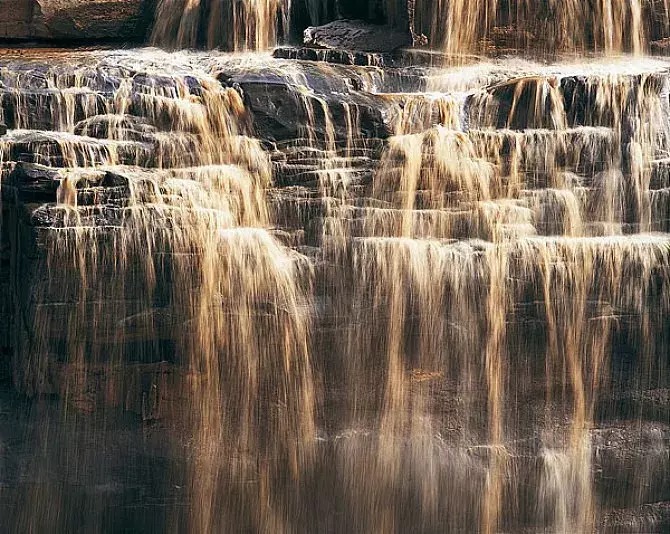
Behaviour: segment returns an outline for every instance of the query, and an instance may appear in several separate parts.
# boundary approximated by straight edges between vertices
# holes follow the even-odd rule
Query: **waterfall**
[[[574,0],[418,0],[413,3],[409,13],[398,13],[398,0],[390,0],[379,7],[381,15],[369,15],[374,23],[384,22],[403,30],[408,23],[415,35],[425,34],[431,47],[445,52],[448,57],[495,52],[498,41],[506,48],[552,54],[591,52],[608,55],[627,53],[641,55],[649,50],[651,20],[660,16],[661,20],[655,23],[667,30],[670,26],[667,5],[657,9],[655,2],[640,0],[600,0],[589,2]],[[291,3],[278,0],[259,0],[238,2],[227,0],[159,0],[151,40],[154,45],[175,48],[220,48],[228,50],[264,50],[275,45],[292,31],[301,31],[299,20],[291,21]],[[322,14],[335,10],[338,17],[345,17],[352,8],[345,2],[335,2],[335,8],[329,2],[306,2],[307,18],[312,25],[327,22]]]
[[[491,0],[446,0],[424,1],[418,0],[417,5],[417,31],[424,31],[430,35],[431,44],[451,55],[486,52],[494,33],[509,34],[514,48],[550,51],[577,51],[592,50],[609,55],[626,51],[635,54],[642,54],[647,48],[648,39],[644,25],[643,3],[638,0],[625,1],[617,0],[599,0],[592,2],[582,2],[578,0],[551,0],[544,2],[533,0],[511,0],[507,1]]]
[[[670,523],[670,68],[667,60],[639,57],[574,59],[478,58],[501,28],[525,30],[514,45],[519,50],[645,54],[650,41],[643,2],[417,2],[414,24],[440,53],[362,55],[322,49],[303,60],[264,52],[287,34],[288,3],[162,0],[151,42],[171,48],[217,48],[247,52],[135,50],[19,50],[0,54],[0,110],[9,130],[0,140],[2,222],[0,243],[0,356],[11,371],[11,385],[0,384],[0,523],[12,532],[461,533],[666,532]]]
[[[34,146],[33,153],[46,161],[54,157],[63,168],[57,175],[56,203],[32,214],[50,220],[44,259],[46,272],[68,271],[67,281],[48,283],[36,290],[40,304],[27,319],[36,331],[24,342],[31,347],[28,359],[16,361],[15,380],[21,389],[36,395],[53,392],[85,411],[125,405],[132,383],[123,368],[130,362],[154,363],[153,386],[138,408],[147,420],[172,411],[191,439],[186,470],[188,498],[196,504],[186,522],[190,531],[235,530],[242,518],[218,513],[234,492],[245,492],[250,467],[260,465],[267,500],[284,478],[287,463],[294,471],[305,467],[312,455],[314,428],[314,388],[308,350],[310,324],[302,309],[307,305],[310,267],[306,259],[282,246],[270,234],[265,192],[270,180],[270,162],[256,140],[249,138],[245,107],[238,93],[199,73],[154,78],[152,73],[119,78],[110,94],[94,93],[94,105],[75,110],[66,93],[71,89],[81,90],[87,98],[97,72],[95,68],[75,73],[75,87],[63,86],[56,69],[45,74],[58,95],[42,110],[54,127],[44,151]],[[18,522],[15,528],[43,530],[49,519],[40,514],[42,500],[56,497],[57,490],[46,482],[25,501],[32,513]],[[186,400],[190,409],[164,398],[165,360],[183,370],[170,379],[170,394]],[[273,531],[282,530],[283,514],[269,510],[250,517],[250,525],[274,524]],[[18,143],[31,141],[31,132],[17,130],[3,144],[8,153]],[[121,150],[139,137],[146,141],[155,135],[152,152]],[[17,90],[14,123],[23,126],[23,103]],[[73,443],[60,452],[74,462],[79,452]],[[250,492],[247,507],[264,510],[255,492]],[[238,464],[221,467],[221,456],[238,457]],[[69,355],[63,362],[53,361],[50,356],[61,349]],[[89,421],[62,415],[86,431]],[[78,112],[84,116],[75,126],[70,118]],[[100,214],[99,202],[107,200],[111,204]],[[103,133],[101,141],[86,135]]]
[[[241,2],[233,0],[161,0],[156,9],[155,22],[151,40],[154,45],[175,48],[193,48],[203,46],[211,49],[218,48],[236,51],[251,50],[264,50],[276,44],[278,36],[287,32],[290,3],[284,0],[246,0]]]

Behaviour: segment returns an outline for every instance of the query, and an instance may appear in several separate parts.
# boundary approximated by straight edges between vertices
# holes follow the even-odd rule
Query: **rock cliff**
[[[121,41],[140,43],[145,41],[149,27],[153,20],[153,0],[0,0],[0,39],[23,41],[27,40],[84,42]]]

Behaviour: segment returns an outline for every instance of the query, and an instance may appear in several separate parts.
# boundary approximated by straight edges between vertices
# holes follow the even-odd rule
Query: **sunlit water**
[[[7,456],[21,465],[3,468],[1,521],[12,532],[415,532],[525,532],[658,531],[668,490],[670,432],[667,411],[648,415],[654,399],[667,399],[670,268],[668,67],[664,60],[629,58],[548,64],[517,60],[485,61],[459,68],[390,70],[271,59],[270,55],[144,51],[95,51],[4,54],[0,63],[3,120],[11,129],[2,141],[4,232],[9,236],[13,385],[31,401],[2,400],[20,431],[7,424]],[[291,96],[278,100],[287,110],[267,127],[262,98],[278,86]],[[616,434],[630,456],[608,466]],[[617,512],[654,504],[654,511],[618,520]],[[635,17],[633,5],[616,15],[617,28]],[[628,48],[617,32],[604,47]],[[275,83],[259,97],[252,82]]]

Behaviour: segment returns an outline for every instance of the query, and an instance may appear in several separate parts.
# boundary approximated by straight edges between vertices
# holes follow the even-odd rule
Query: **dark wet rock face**
[[[304,95],[299,88],[291,87],[284,84],[249,81],[241,80],[239,85],[243,91],[259,132],[267,139],[278,140],[292,139],[301,137],[308,116],[313,114],[318,121],[318,116],[324,114],[324,108],[331,114],[336,138],[343,140],[347,137],[347,106],[353,106],[356,110],[361,131],[366,137],[385,138],[393,133],[393,122],[396,118],[397,110],[388,102],[370,95],[353,92],[347,102],[341,102],[341,97],[333,97],[322,100],[317,97]],[[325,124],[322,119],[317,124],[315,133],[320,137],[324,135]]]

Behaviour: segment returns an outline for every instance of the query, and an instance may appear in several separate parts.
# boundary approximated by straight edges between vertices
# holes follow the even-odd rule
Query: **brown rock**
[[[118,40],[144,42],[153,14],[153,0],[0,0],[0,38],[16,40],[38,40],[83,41]]]
[[[50,37],[66,39],[106,39],[115,40],[119,39],[138,40],[143,40],[146,34],[146,15],[152,11],[146,0],[36,0],[37,6],[41,16],[34,19],[42,18],[47,29]]]

